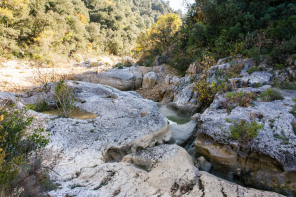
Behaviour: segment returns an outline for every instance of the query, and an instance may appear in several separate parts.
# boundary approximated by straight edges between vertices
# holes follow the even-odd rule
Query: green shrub
[[[241,143],[245,143],[250,141],[257,137],[258,134],[260,130],[264,129],[264,126],[257,123],[258,122],[254,120],[254,121],[249,122],[245,120],[233,120],[227,119],[226,121],[230,123],[232,123],[233,124],[229,126],[230,135],[229,136],[230,139],[237,140]]]
[[[57,107],[60,113],[60,116],[63,117],[69,117],[72,112],[75,108],[75,101],[73,93],[74,89],[75,88],[68,87],[65,83],[65,81],[61,80],[63,81],[59,81],[56,86],[55,89],[53,97],[56,102]]]
[[[283,100],[284,98],[281,94],[281,93],[276,90],[272,89],[273,88],[268,88],[267,90],[262,93],[261,93],[260,97],[262,101],[269,102],[267,101]]]
[[[250,74],[251,74],[257,71],[259,71],[259,68],[255,66],[250,67],[247,71],[249,75]]]
[[[275,69],[280,70],[282,70],[286,68],[287,67],[283,64],[276,64],[274,65]]]
[[[44,98],[42,99],[40,99],[37,101],[38,102],[32,105],[28,107],[31,107],[29,108],[37,112],[42,112],[50,110],[51,108],[48,104]]]
[[[242,90],[238,92],[237,91],[233,92],[227,92],[226,94],[226,98],[228,102],[234,103],[238,103],[239,106],[244,107],[248,107],[251,103],[255,97],[255,93],[249,92],[243,92],[243,90]]]
[[[294,115],[295,119],[296,117],[296,105],[295,104],[290,112],[290,113]],[[296,103],[296,100],[296,99],[294,99],[292,100]]]
[[[296,90],[296,82],[294,81],[285,81],[280,83],[275,80],[275,86],[281,89],[283,89]]]
[[[36,158],[40,158],[39,152],[49,143],[49,139],[43,135],[43,129],[35,129],[33,133],[29,134],[25,132],[28,127],[31,123],[33,119],[32,117],[27,117],[26,115],[27,109],[16,110],[15,108],[11,107],[6,107],[1,109],[0,110],[0,186],[1,184],[0,193],[1,195],[8,196],[13,192],[17,191],[21,188],[26,188],[26,191],[21,191],[23,196],[28,196],[26,192],[29,190],[33,190],[33,188],[27,188],[26,185],[33,180],[39,180],[40,177],[45,175],[44,171],[40,170],[40,165],[37,169],[31,161],[36,161]],[[35,152],[35,157],[31,157],[31,152]],[[42,192],[40,190],[40,195]]]

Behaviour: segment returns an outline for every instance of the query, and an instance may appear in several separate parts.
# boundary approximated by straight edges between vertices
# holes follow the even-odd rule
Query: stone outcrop
[[[282,196],[274,193],[245,188],[218,178],[205,172],[200,172],[194,166],[191,158],[184,149],[176,145],[163,145],[151,148],[132,154],[126,155],[119,163],[105,163],[100,165],[82,169],[79,174],[69,182],[63,182],[58,190],[52,191],[49,194],[54,197],[67,195],[80,197],[89,196],[179,196],[192,196],[196,197],[209,196],[274,196]]]
[[[144,75],[143,79],[143,83],[142,86],[144,89],[153,88],[157,83],[158,75],[154,72],[148,72],[148,73]]]
[[[74,196],[82,197],[87,196],[195,196],[223,196],[227,195],[248,196],[280,196],[278,194],[245,188],[200,171],[195,167],[192,159],[184,149],[176,145],[159,145],[171,138],[171,134],[166,120],[160,113],[155,103],[146,99],[142,99],[136,92],[123,92],[108,86],[83,82],[74,82],[68,81],[66,85],[74,88],[74,93],[77,108],[98,115],[93,119],[82,120],[46,115],[29,110],[29,115],[33,115],[37,121],[42,119],[46,132],[51,133],[51,142],[46,148],[43,164],[50,168],[51,179],[60,185],[57,189],[48,193],[51,197]],[[54,103],[52,96],[56,83],[49,83],[47,87],[21,96],[20,102],[26,104],[37,102],[41,94],[47,102]],[[0,99],[12,99],[16,100],[13,94],[0,93]],[[190,122],[186,127],[192,124],[192,129],[196,124]]]
[[[117,69],[119,68],[114,68],[98,74],[97,77],[97,82],[100,84],[106,85],[122,90],[126,91],[127,90],[135,90],[141,87],[142,85],[143,75],[141,71],[136,67],[127,67],[129,68]]]
[[[295,104],[292,100],[296,96],[296,91],[282,91],[285,100],[278,100],[271,102],[264,102],[254,101],[254,104],[247,107],[242,107],[238,106],[233,109],[230,114],[224,107],[225,99],[223,95],[216,95],[216,98],[209,108],[199,117],[200,125],[198,130],[197,137],[195,144],[197,153],[203,156],[216,167],[224,168],[238,176],[242,177],[246,183],[252,183],[264,187],[272,187],[281,191],[288,189],[295,193],[295,185],[296,157],[295,153],[296,141],[296,135],[295,130],[296,118],[289,112]],[[227,122],[227,119],[236,120],[243,120],[250,121],[254,119],[260,124],[264,126],[264,129],[259,131],[258,136],[249,144],[244,144],[229,138],[229,127],[231,123]],[[260,88],[246,88],[242,91],[246,91],[259,93],[271,86],[264,86]]]

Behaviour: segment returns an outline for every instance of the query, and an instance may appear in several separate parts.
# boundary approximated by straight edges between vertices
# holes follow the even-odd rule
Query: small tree
[[[168,13],[167,15],[163,15],[159,17],[159,20],[155,23],[153,25],[151,29],[147,29],[145,33],[143,33],[138,37],[136,46],[133,51],[137,54],[143,54],[146,56],[152,53],[162,53],[172,42],[175,38],[176,33],[178,32],[181,26],[182,22],[182,21],[179,15],[174,13]]]
[[[37,153],[34,162],[40,159],[39,151],[43,148],[49,143],[49,139],[42,134],[43,129],[36,129],[33,133],[29,134],[25,132],[28,127],[31,123],[33,119],[32,117],[27,117],[26,115],[27,109],[22,109],[18,110],[12,107],[7,107],[0,109],[0,186],[0,196],[11,196],[8,194],[16,193],[14,192],[20,193],[24,192],[20,188],[26,187],[27,181],[38,180],[45,174],[40,171],[40,165],[37,169],[32,163],[31,153],[33,152]],[[38,173],[35,172],[30,174],[28,171],[33,169],[40,172]],[[25,191],[23,196],[28,196]],[[27,191],[33,188],[26,188]],[[27,177],[32,176],[29,178]]]
[[[61,117],[69,117],[74,109],[75,109],[75,101],[73,93],[74,89],[70,87],[68,87],[63,80],[58,82],[54,92],[53,98],[55,99],[56,103],[57,106]]]

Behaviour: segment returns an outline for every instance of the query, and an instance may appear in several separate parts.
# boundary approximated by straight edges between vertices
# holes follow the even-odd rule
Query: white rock
[[[143,88],[147,89],[149,88],[153,88],[157,83],[158,75],[154,72],[150,72],[146,74],[145,74],[143,78]]]

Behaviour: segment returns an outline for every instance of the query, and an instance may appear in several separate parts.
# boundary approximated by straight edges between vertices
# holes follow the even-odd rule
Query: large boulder
[[[197,138],[195,143],[197,154],[203,156],[212,163],[214,167],[224,169],[228,172],[240,177],[247,183],[267,188],[272,187],[282,191],[287,189],[295,193],[296,159],[296,134],[295,132],[296,118],[289,112],[295,104],[292,100],[296,96],[296,91],[281,91],[285,99],[271,102],[260,102],[256,101],[251,105],[247,107],[236,106],[229,114],[229,110],[225,109],[225,99],[223,95],[216,95],[215,99],[209,108],[199,117],[200,125],[197,134]],[[264,129],[260,130],[258,136],[250,142],[243,143],[229,138],[229,127],[232,123],[226,120],[237,120],[248,121],[255,120],[260,124],[264,126]],[[242,90],[245,91],[259,93],[265,90],[269,86],[258,88],[247,88]]]
[[[246,84],[250,86],[256,86],[257,84],[262,86],[263,85],[270,85],[274,82],[272,82],[272,76],[274,76],[270,73],[265,71],[258,71],[251,74],[252,75],[247,75],[242,78],[241,81],[242,84]]]
[[[129,68],[117,69],[119,68],[114,68],[98,74],[97,77],[97,82],[100,84],[107,85],[124,91],[131,90],[135,90],[141,87],[143,78],[142,73],[138,68],[139,67],[127,67]]]
[[[143,79],[143,83],[142,85],[144,89],[153,88],[157,83],[158,75],[154,72],[148,72],[148,73],[144,75]]]
[[[191,158],[184,149],[176,145],[161,145],[156,147],[151,148],[127,155],[119,163],[105,163],[100,165],[82,169],[78,175],[70,181],[61,183],[59,189],[49,192],[50,196],[74,196],[81,197],[88,196],[92,197],[97,196],[165,196],[193,196],[197,197],[206,196],[270,196],[282,196],[274,193],[245,188],[218,178],[205,172],[201,172],[194,166]]]

